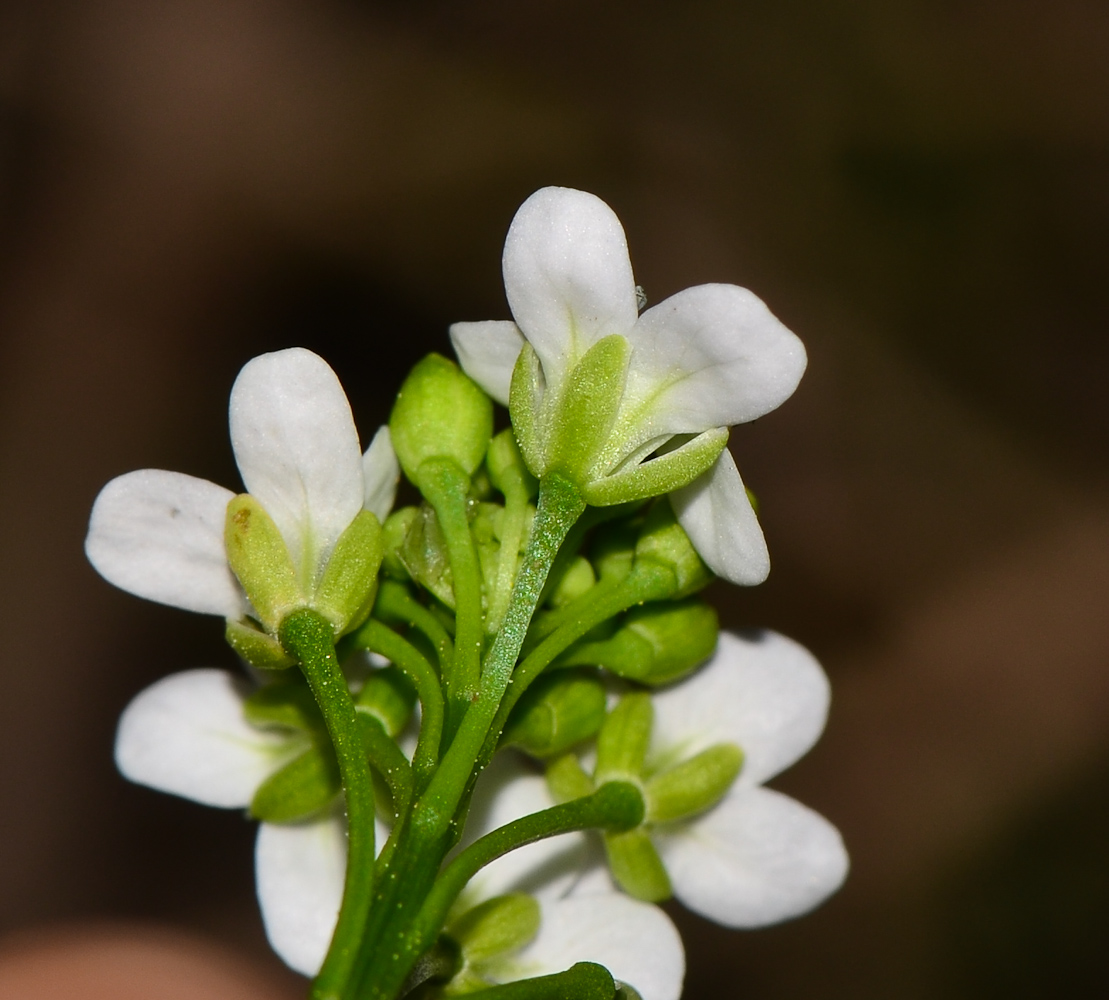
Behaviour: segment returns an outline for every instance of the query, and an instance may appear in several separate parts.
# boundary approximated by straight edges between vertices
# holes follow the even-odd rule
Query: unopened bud
[[[576,643],[557,661],[560,666],[590,665],[600,667],[624,678],[655,686],[667,683],[684,675],[706,660],[715,650],[719,628],[715,609],[692,597],[681,602],[654,602],[631,609],[615,632],[607,638]]]
[[[714,577],[697,552],[685,531],[678,522],[670,503],[664,499],[651,507],[637,541],[635,553],[637,562],[648,561],[663,565],[673,572],[675,580],[675,589],[671,597],[678,598],[691,594],[708,584]]]
[[[483,460],[492,434],[492,402],[479,387],[452,362],[438,354],[431,354],[417,363],[403,383],[390,417],[389,426],[394,450],[407,476],[414,481],[423,462],[431,458],[452,458],[468,475],[472,475]]]
[[[376,717],[389,737],[396,737],[406,725],[411,715],[416,699],[416,693],[412,684],[399,669],[392,665],[370,672],[355,700],[357,709]]]
[[[561,753],[577,743],[596,734],[605,718],[605,693],[602,683],[594,676],[576,671],[560,672],[539,677],[521,698],[511,714],[502,739],[505,745],[514,745],[535,757],[544,759]]]

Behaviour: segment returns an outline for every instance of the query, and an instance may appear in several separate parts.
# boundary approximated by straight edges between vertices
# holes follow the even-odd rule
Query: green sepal
[[[592,588],[596,581],[593,567],[587,559],[579,555],[570,560],[551,588],[547,603],[556,608],[566,605]]]
[[[358,626],[369,615],[377,589],[378,573],[383,557],[382,527],[376,515],[367,510],[361,510],[339,538],[333,550],[311,603],[313,608],[334,624],[338,636]]]
[[[597,734],[605,718],[606,697],[604,687],[596,676],[588,673],[573,671],[542,676],[529,687],[510,714],[502,739],[503,745],[512,745],[542,760],[562,753],[574,745]]]
[[[712,466],[726,445],[728,438],[728,428],[712,428],[701,433],[678,448],[629,468],[590,482],[582,488],[582,494],[588,503],[595,506],[605,506],[662,495],[686,486]]]
[[[268,631],[275,634],[279,624],[289,612],[303,606],[305,602],[287,546],[274,521],[257,500],[249,494],[241,494],[229,500],[225,521],[224,542],[229,565],[242,586],[259,619]]]
[[[473,967],[500,956],[510,954],[523,948],[537,935],[540,924],[540,909],[536,899],[523,893],[512,893],[489,899],[470,909],[448,924],[445,931],[459,946],[465,965]]]
[[[596,790],[593,781],[582,768],[577,756],[572,753],[567,753],[548,764],[545,775],[548,788],[556,802],[561,803],[590,795]]]
[[[644,791],[647,805],[647,820],[658,824],[686,818],[707,809],[716,804],[733,784],[741,769],[744,757],[740,748],[732,744],[722,743],[713,746],[685,761],[654,776],[646,783]]]
[[[434,510],[426,503],[418,507],[417,516],[412,519],[406,536],[398,551],[398,555],[412,579],[422,585],[447,607],[453,610],[455,605],[451,568],[445,539]]]
[[[645,828],[640,827],[621,833],[605,833],[603,838],[610,869],[617,884],[634,898],[647,902],[660,902],[670,897],[672,891],[668,874]]]
[[[636,544],[635,554],[636,562],[651,561],[665,566],[673,572],[675,581],[675,590],[670,596],[675,599],[690,595],[708,584],[714,577],[697,552],[685,531],[677,520],[671,505],[665,498],[654,504],[649,511]]]
[[[386,576],[396,580],[407,581],[411,576],[400,553],[415,520],[420,517],[420,509],[414,506],[407,506],[393,511],[386,519],[382,527],[383,558],[382,571]]]
[[[653,709],[650,696],[644,693],[626,694],[605,719],[597,738],[597,764],[595,770],[595,781],[599,785],[610,779],[638,778],[641,773],[649,746],[653,721]]]
[[[297,674],[288,678],[258,688],[247,697],[243,707],[244,717],[253,725],[264,728],[272,726],[312,733],[322,733],[326,731],[325,723],[309,687]]]
[[[395,665],[372,670],[355,698],[356,708],[372,715],[380,721],[386,733],[394,738],[403,730],[411,716],[416,699],[416,691],[411,681]]]
[[[295,665],[295,660],[287,654],[276,639],[257,628],[248,621],[239,621],[227,619],[225,630],[225,639],[235,652],[245,661],[255,667],[267,670],[283,670]]]
[[[531,500],[538,495],[538,480],[530,473],[521,453],[512,428],[507,428],[492,438],[486,457],[486,466],[492,485],[507,497],[514,489],[522,489]]]
[[[568,374],[554,410],[547,413],[547,471],[557,471],[583,489],[593,476],[593,465],[608,439],[623,395],[631,349],[626,338],[617,333],[601,339],[590,348]]]
[[[328,806],[338,794],[341,786],[338,765],[331,748],[315,744],[264,781],[255,792],[249,810],[253,817],[266,822],[287,823],[304,819],[316,814]]]
[[[695,598],[689,598],[679,602],[654,602],[630,609],[615,632],[607,638],[590,641],[583,639],[556,660],[558,666],[592,665],[603,668],[619,676],[654,686],[668,683],[688,673],[711,656],[716,646],[719,629],[715,608]]]
[[[515,364],[511,381],[509,409],[515,438],[526,466],[535,477],[540,478],[547,470],[547,465],[544,444],[541,433],[541,413],[545,383],[539,358],[529,343],[525,342]]]
[[[421,465],[430,458],[451,458],[471,476],[483,460],[492,435],[492,401],[455,363],[438,354],[430,354],[416,364],[403,383],[390,416],[389,427],[394,449],[405,473],[413,482]]]

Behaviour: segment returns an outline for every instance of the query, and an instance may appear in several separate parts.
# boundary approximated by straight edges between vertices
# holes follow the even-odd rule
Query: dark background
[[[686,998],[1090,998],[1109,987],[1109,482],[1109,340],[1109,6],[1098,0],[759,0],[350,3],[299,0],[9,1],[0,18],[0,931],[111,917],[188,928],[269,962],[252,894],[252,827],[241,819],[124,784],[110,764],[114,719],[139,688],[174,669],[233,663],[218,622],[139,602],[100,581],[80,549],[92,498],[110,476],[153,465],[238,485],[226,434],[226,396],[239,367],[254,353],[302,343],[337,368],[367,442],[408,365],[429,349],[446,350],[449,321],[508,317],[499,277],[499,250],[513,210],[534,188],[555,182],[603,196],[625,222],[637,275],[652,302],[691,284],[726,280],[752,287],[808,345],[811,367],[793,400],[731,438],[743,476],[758,493],[775,570],[761,589],[713,591],[727,624],[776,627],[810,645],[834,679],[832,723],[818,749],[776,784],[828,815],[842,829],[855,864],[846,888],[817,914],[777,929],[730,934],[678,910],[690,962]]]

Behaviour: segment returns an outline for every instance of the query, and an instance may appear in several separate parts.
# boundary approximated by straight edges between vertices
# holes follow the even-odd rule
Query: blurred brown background
[[[226,392],[251,354],[299,343],[323,353],[343,379],[365,440],[385,417],[401,374],[426,350],[447,350],[446,325],[456,319],[508,318],[499,276],[500,243],[516,205],[544,183],[584,187],[606,198],[626,224],[637,276],[652,301],[705,280],[751,286],[809,346],[810,372],[789,404],[731,439],[744,476],[760,497],[775,570],[764,588],[716,592],[728,623],[776,627],[806,642],[828,667],[835,689],[831,727],[817,750],[778,783],[838,823],[855,861],[846,889],[817,914],[781,928],[735,935],[678,912],[691,962],[686,998],[1088,997],[1109,994],[1109,412],[1104,389],[1109,361],[1109,7],[1098,0],[810,0],[351,2],[291,0],[164,0],[158,3],[9,0],[0,10],[0,604],[0,931],[113,919],[185,929],[261,963],[295,996],[299,987],[266,952],[252,893],[250,823],[124,784],[110,764],[114,721],[129,697],[156,677],[194,665],[233,663],[217,622],[142,603],[100,582],[81,555],[87,512],[98,488],[114,474],[152,465],[237,484],[226,436]]]

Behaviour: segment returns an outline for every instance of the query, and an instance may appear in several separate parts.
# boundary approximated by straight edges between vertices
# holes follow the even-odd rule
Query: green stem
[[[385,781],[392,796],[395,815],[399,817],[405,813],[410,803],[413,789],[412,767],[396,743],[386,732],[379,719],[363,710],[359,714],[366,753],[371,763]]]
[[[541,482],[538,507],[528,545],[503,623],[485,660],[481,676],[481,687],[425,794],[413,809],[413,822],[428,830],[428,836],[435,838],[445,833],[473,776],[473,771],[491,724],[511,679],[514,666],[551,565],[566,534],[586,507],[575,485],[554,474]]]
[[[483,577],[468,518],[470,478],[452,459],[428,459],[421,465],[417,475],[417,484],[422,494],[435,510],[447,547],[450,562],[456,614],[455,647],[452,668],[445,676],[447,699],[447,739],[451,736],[479,688],[481,655],[484,643],[482,600]]]
[[[430,775],[438,759],[443,728],[444,702],[437,674],[426,658],[405,639],[372,617],[354,633],[351,641],[356,647],[368,649],[384,656],[397,666],[414,684],[421,706],[421,727],[412,765],[418,784],[422,784]]]
[[[544,839],[570,832],[597,828],[613,832],[622,832],[636,827],[642,822],[645,808],[642,794],[633,784],[612,780],[591,795],[570,801],[518,819],[482,837],[459,854],[440,875],[423,905],[411,933],[412,946],[419,956],[431,946],[444,923],[450,908],[472,877],[482,868],[510,851]]]
[[[372,779],[366,756],[359,717],[334,650],[332,625],[311,609],[302,609],[289,614],[280,625],[279,635],[283,648],[299,662],[326,723],[338,762],[344,790],[348,825],[348,857],[342,905],[330,948],[312,988],[312,1000],[339,1000],[352,968],[365,925],[373,893],[374,839],[374,800]]]
[[[510,600],[519,562],[520,548],[527,519],[529,495],[525,479],[521,471],[515,468],[505,471],[503,486],[505,498],[505,505],[502,522],[497,576],[488,608],[486,619],[486,630],[491,636],[499,629]]]
[[[631,572],[615,585],[599,584],[573,603],[578,609],[578,613],[552,632],[529,652],[513,674],[510,687],[500,705],[479,760],[482,764],[491,758],[512,709],[531,684],[556,657],[598,625],[636,605],[652,600],[661,600],[673,593],[675,586],[673,570],[659,563],[645,560],[635,564]],[[594,590],[602,591],[591,600],[587,599]]]
[[[454,653],[453,641],[446,629],[435,615],[411,596],[404,584],[391,580],[381,580],[374,610],[374,617],[387,622],[391,621],[413,627],[425,636],[435,650],[441,673],[448,674]]]

